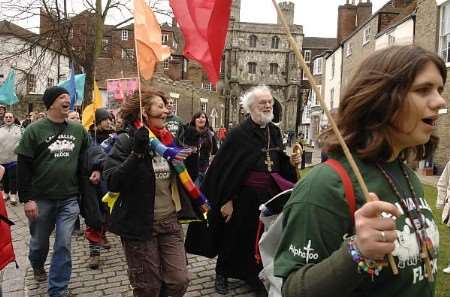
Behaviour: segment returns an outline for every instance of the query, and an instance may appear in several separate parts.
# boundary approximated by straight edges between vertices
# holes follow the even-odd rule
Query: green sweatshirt
[[[284,296],[375,296],[379,297],[388,296],[419,296],[423,297],[434,296],[434,283],[429,283],[425,277],[419,254],[419,249],[411,223],[402,209],[392,188],[375,164],[369,164],[358,161],[358,165],[367,184],[369,191],[377,193],[380,199],[394,204],[401,210],[402,216],[396,220],[398,237],[393,254],[399,270],[399,275],[395,277],[389,267],[384,268],[379,276],[372,281],[367,275],[358,273],[356,265],[352,260],[343,241],[344,234],[353,234],[350,214],[341,180],[337,173],[326,165],[317,165],[296,187],[284,210],[284,226],[282,238],[275,259],[275,275],[285,278]],[[435,247],[439,247],[439,234],[429,206],[423,197],[423,189],[415,173],[408,169],[408,174],[417,195],[420,210],[426,219],[426,231]],[[406,205],[415,208],[406,179],[397,161],[383,164],[384,168],[393,178],[400,193],[406,196]],[[351,177],[357,198],[357,209],[364,204],[361,191],[347,161],[342,157],[337,157]],[[434,273],[436,273],[436,259],[434,259]]]

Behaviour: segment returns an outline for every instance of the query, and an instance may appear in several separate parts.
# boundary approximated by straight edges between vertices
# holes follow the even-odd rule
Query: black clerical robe
[[[202,189],[203,193],[207,196],[213,209],[208,214],[209,227],[213,230],[219,257],[217,262],[216,271],[224,276],[242,279],[251,282],[256,278],[262,267],[256,264],[254,255],[256,234],[259,218],[259,205],[267,201],[275,194],[281,191],[273,191],[259,187],[253,187],[247,183],[250,172],[268,172],[267,151],[270,155],[270,170],[279,172],[281,176],[292,182],[296,182],[296,170],[289,162],[289,157],[284,153],[283,148],[281,133],[278,127],[271,123],[262,129],[249,118],[240,125],[231,131],[215,157],[207,172]],[[234,211],[230,221],[226,224],[220,213],[220,209],[228,200],[233,200]]]

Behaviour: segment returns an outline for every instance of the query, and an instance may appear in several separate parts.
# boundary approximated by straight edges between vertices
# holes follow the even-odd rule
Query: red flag
[[[170,6],[171,6],[184,37],[185,42],[184,53],[185,56],[199,62],[207,73],[210,81],[215,85],[219,79],[219,72],[228,26],[231,4],[232,0],[170,0]]]

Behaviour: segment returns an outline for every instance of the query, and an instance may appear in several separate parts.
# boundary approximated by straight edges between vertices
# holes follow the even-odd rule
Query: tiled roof
[[[337,43],[337,39],[335,38],[331,38],[311,37],[304,37],[303,42],[303,48],[308,48],[327,49],[331,49],[336,47]]]

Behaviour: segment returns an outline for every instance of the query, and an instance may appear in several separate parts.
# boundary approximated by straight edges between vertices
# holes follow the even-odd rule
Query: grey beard
[[[274,116],[273,112],[269,115],[266,116],[264,113],[260,112],[259,111],[256,115],[256,119],[252,118],[257,124],[264,126],[271,122],[273,120]]]

